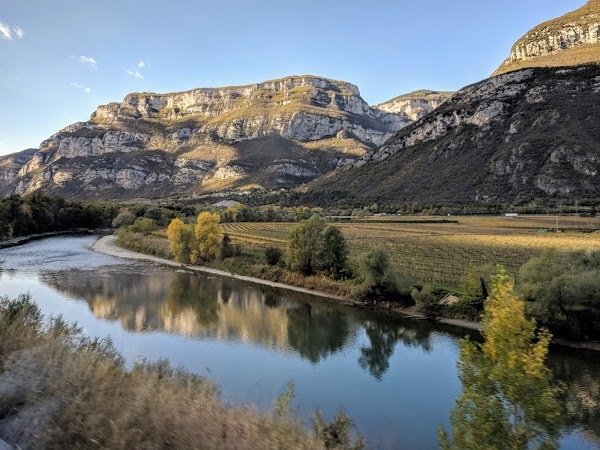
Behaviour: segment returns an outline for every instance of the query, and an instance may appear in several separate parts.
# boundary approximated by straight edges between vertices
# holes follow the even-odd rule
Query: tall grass
[[[212,382],[180,369],[172,369],[166,361],[136,364],[131,371],[126,369],[122,358],[115,350],[110,341],[87,338],[79,327],[65,323],[61,318],[44,318],[30,295],[21,295],[16,299],[0,298],[0,412],[0,430],[7,434],[0,437],[13,445],[32,448],[187,448],[219,449],[260,448],[286,449],[299,448],[339,448],[343,441],[307,431],[293,413],[282,411],[280,405],[273,415],[261,415],[253,407],[225,405],[220,399],[218,387]]]

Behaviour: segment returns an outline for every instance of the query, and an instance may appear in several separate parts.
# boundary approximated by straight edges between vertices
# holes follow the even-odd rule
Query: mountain
[[[70,125],[43,142],[37,151],[30,150],[0,158],[0,194],[32,192],[36,190],[78,198],[160,197],[244,187],[288,188],[310,180],[353,161],[381,145],[412,120],[406,116],[372,108],[361,98],[358,88],[349,83],[311,76],[293,76],[248,86],[202,89],[166,94],[140,93],[130,94],[121,102],[100,106],[87,121]]]
[[[480,203],[507,204],[521,204],[539,201],[559,203],[564,200],[600,198],[600,64],[600,0],[591,0],[582,8],[536,27],[514,45],[510,56],[494,77],[464,88],[427,115],[402,130],[377,150],[367,153],[357,161],[309,184],[306,188],[308,201],[327,203],[364,205],[379,202],[397,205],[409,203],[452,205]]]
[[[421,90],[402,95],[381,104],[373,106],[373,108],[387,112],[401,115],[412,121],[418,120],[438,107],[452,96],[455,92],[445,92],[426,90]]]
[[[526,69],[501,75],[464,88],[433,112],[397,133],[395,137],[374,152],[364,156],[354,164],[308,185],[308,195],[314,200],[342,205],[381,202],[396,204],[415,202],[423,204],[522,203],[543,199],[599,198],[600,185],[600,64],[568,68],[548,68]]]
[[[493,75],[530,67],[546,67],[569,66],[600,62],[600,0],[590,0],[584,6],[561,17],[545,22],[531,30],[527,34],[514,44],[509,57]]]

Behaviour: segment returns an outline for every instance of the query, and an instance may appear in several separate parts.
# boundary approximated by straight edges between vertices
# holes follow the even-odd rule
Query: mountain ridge
[[[287,77],[248,85],[219,88],[200,88],[172,93],[130,93],[121,101],[98,106],[88,121],[71,124],[45,140],[35,152],[29,151],[17,158],[13,154],[0,158],[0,193],[24,193],[38,190],[73,197],[113,197],[181,195],[243,187],[288,188],[310,180],[353,161],[376,148],[413,120],[406,115],[388,112],[370,107],[362,98],[357,86],[347,82],[308,75]]]

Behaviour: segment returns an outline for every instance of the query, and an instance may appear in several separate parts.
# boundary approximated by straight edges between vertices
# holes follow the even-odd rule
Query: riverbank
[[[388,303],[384,306],[379,306],[369,303],[329,293],[271,281],[255,277],[241,275],[209,267],[177,263],[171,260],[133,251],[116,246],[116,236],[103,236],[92,245],[91,249],[97,252],[114,257],[136,260],[142,260],[179,269],[189,270],[189,271],[233,278],[239,280],[281,289],[289,290],[332,300],[344,305],[370,309],[400,316],[412,318],[418,320],[433,320],[408,309],[396,308]],[[481,330],[482,326],[480,323],[457,319],[439,318],[435,322],[471,330]]]
[[[85,233],[90,234],[105,234],[112,233],[112,229],[92,229],[82,228],[73,230],[61,231],[42,233],[22,236],[0,241],[0,249],[13,247],[26,244],[35,241],[51,237],[72,235]]]

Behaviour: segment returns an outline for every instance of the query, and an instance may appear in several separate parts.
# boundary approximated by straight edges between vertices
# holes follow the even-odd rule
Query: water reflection
[[[429,328],[421,327],[410,327],[400,326],[396,323],[380,321],[369,321],[364,324],[366,334],[370,342],[370,346],[361,348],[361,355],[359,359],[359,363],[361,367],[368,370],[368,372],[380,381],[389,368],[389,361],[394,352],[397,343],[401,341],[404,346],[413,347],[421,347],[425,352],[429,352],[431,348],[430,337],[431,333]]]
[[[99,274],[88,271],[74,270],[43,275],[43,281],[68,297],[86,300],[95,316],[107,320],[117,320],[126,330],[140,332],[164,331],[192,337],[249,342],[284,350],[293,350],[314,364],[355,341],[360,326],[358,321],[332,306],[322,305],[316,307],[300,299],[298,295],[286,292],[285,296],[279,291],[265,287],[258,287],[228,279],[210,278],[182,272],[151,271],[142,274],[137,266],[132,270],[123,269],[118,272]]]

